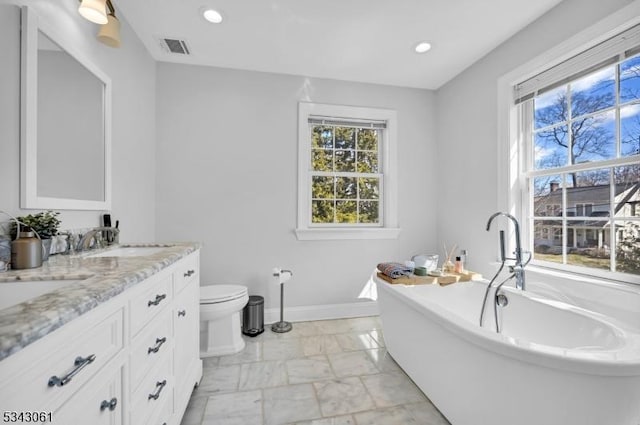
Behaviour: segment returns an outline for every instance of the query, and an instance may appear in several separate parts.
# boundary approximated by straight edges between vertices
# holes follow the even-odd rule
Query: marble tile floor
[[[281,334],[272,333],[267,325],[264,333],[254,338],[245,337],[246,348],[238,354],[204,359],[203,377],[199,386],[194,391],[181,425],[450,425],[447,421],[395,362],[386,350],[379,317],[358,318],[294,323],[292,332]]]

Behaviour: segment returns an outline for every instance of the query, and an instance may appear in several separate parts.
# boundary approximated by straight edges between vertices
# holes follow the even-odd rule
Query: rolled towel
[[[407,275],[411,275],[412,269],[400,263],[394,262],[386,262],[384,263],[379,263],[377,266],[378,270],[384,274],[394,279]]]

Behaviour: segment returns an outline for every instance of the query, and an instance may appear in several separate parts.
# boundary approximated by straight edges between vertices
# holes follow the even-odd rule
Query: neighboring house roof
[[[609,201],[610,192],[610,186],[608,185],[602,185],[579,187],[570,187],[566,189],[568,204],[585,203],[600,203]],[[548,203],[561,203],[562,197],[562,190],[559,189],[537,197],[536,200],[544,200]],[[616,185],[616,197],[628,187],[626,186],[620,185]]]
[[[610,185],[600,185],[580,187],[574,187],[566,188],[567,200],[567,207],[572,208],[577,204],[609,205],[610,189]],[[615,185],[616,213],[627,203],[632,202],[637,202],[640,194],[640,181],[631,185],[627,184],[619,184]],[[535,198],[535,202],[544,205],[562,204],[562,190],[559,189]],[[609,217],[609,211],[594,211],[589,215],[592,217]]]

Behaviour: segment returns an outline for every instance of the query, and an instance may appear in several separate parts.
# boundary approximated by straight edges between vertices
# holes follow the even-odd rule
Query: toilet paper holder
[[[293,277],[293,272],[290,270],[282,269],[278,268],[274,268],[273,271],[273,276],[277,278],[280,284],[284,283],[291,279],[292,275]]]
[[[284,321],[283,315],[284,303],[284,283],[290,280],[293,275],[293,271],[279,268],[274,268],[272,273],[273,277],[277,278],[280,285],[280,321],[272,324],[271,329],[274,332],[279,333],[283,333],[291,331],[292,327],[292,323]]]

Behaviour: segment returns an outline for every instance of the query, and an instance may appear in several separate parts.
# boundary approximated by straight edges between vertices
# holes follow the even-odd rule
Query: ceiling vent
[[[187,45],[186,41],[174,38],[163,38],[165,37],[159,39],[161,47],[168,53],[188,55],[191,53]]]

